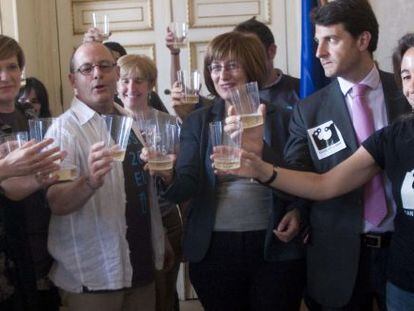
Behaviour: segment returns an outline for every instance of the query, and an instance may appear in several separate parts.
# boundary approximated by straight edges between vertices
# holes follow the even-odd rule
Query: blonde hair
[[[120,75],[121,79],[125,77],[132,76],[137,76],[144,80],[148,81],[151,88],[155,86],[157,78],[157,71],[155,63],[148,57],[144,55],[138,55],[130,54],[122,56],[118,59],[117,64],[120,68]]]

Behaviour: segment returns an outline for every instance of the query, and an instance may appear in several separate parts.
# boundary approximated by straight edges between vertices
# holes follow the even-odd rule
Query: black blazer
[[[217,180],[212,168],[210,157],[212,150],[209,132],[209,122],[223,120],[225,103],[220,99],[215,99],[213,105],[193,112],[185,121],[181,130],[180,153],[177,160],[175,181],[166,191],[164,195],[169,201],[182,202],[191,198],[187,219],[183,243],[184,256],[191,262],[197,262],[202,260],[206,254],[209,247],[215,219],[215,189]],[[283,149],[286,142],[291,111],[286,110],[282,106],[272,105],[267,105],[266,125],[265,126],[266,158],[271,159],[274,163],[281,164],[283,157]],[[274,235],[272,231],[286,212],[288,201],[279,199],[274,192],[274,202],[270,218],[265,243],[264,258],[271,261],[295,259],[303,257],[303,247],[295,241],[288,243],[281,242]]]
[[[362,188],[334,199],[318,202],[313,202],[310,209],[311,241],[307,249],[307,285],[310,296],[323,306],[341,307],[347,304],[352,294],[358,269],[360,246],[360,236],[363,225]],[[290,136],[285,149],[285,159],[291,166],[320,173],[328,171],[353,154],[358,147],[356,137],[343,94],[340,89],[339,82],[335,79],[332,83],[302,101],[297,105],[293,114],[290,126]],[[346,144],[345,148],[326,158],[319,160],[306,131],[331,120],[334,122],[342,135]],[[397,117],[409,111],[409,106],[403,95],[398,89],[391,74],[379,71],[382,84],[389,123],[393,122]]]

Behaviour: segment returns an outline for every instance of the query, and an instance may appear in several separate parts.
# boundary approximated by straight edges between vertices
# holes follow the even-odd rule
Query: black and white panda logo
[[[346,148],[346,145],[342,136],[338,128],[332,120],[311,128],[307,130],[308,134],[314,148],[316,154],[319,160],[326,158],[332,155],[341,150]]]
[[[316,129],[313,133],[314,140],[316,145],[319,150],[322,150],[332,145],[336,144],[339,140],[338,134],[335,126],[333,122],[328,126],[323,126]]]

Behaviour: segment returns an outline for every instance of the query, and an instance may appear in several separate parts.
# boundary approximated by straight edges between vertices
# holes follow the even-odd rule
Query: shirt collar
[[[75,114],[82,125],[86,123],[96,115],[98,115],[99,114],[84,103],[75,97],[72,101],[72,109]],[[122,115],[133,117],[132,113],[118,104],[114,102],[114,107],[116,111],[117,111]]]
[[[364,84],[368,86],[372,89],[376,89],[379,85],[380,83],[380,79],[379,72],[376,66],[374,65],[370,72],[357,84]],[[349,93],[353,86],[356,85],[355,83],[348,81],[340,77],[338,77],[338,81],[342,92],[345,96]]]
[[[71,106],[72,110],[76,116],[79,121],[81,125],[83,125],[92,119],[96,116],[100,116],[99,115],[96,111],[92,109],[82,101],[75,97],[76,98],[73,98]]]

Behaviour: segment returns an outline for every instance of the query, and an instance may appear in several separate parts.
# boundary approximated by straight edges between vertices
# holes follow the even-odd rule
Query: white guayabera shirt
[[[126,221],[125,217],[126,197],[124,186],[123,162],[113,162],[111,171],[106,175],[104,184],[93,195],[82,208],[68,215],[60,216],[52,214],[49,229],[48,248],[55,261],[49,276],[56,286],[70,292],[82,292],[82,286],[86,286],[90,290],[111,290],[131,287],[132,271],[130,260],[128,243],[126,239]],[[69,149],[67,159],[76,159],[80,176],[88,176],[88,156],[90,148],[93,144],[101,140],[101,130],[104,125],[103,120],[98,114],[81,101],[74,99],[70,109],[60,117],[62,123],[63,133],[59,139],[65,139],[65,133],[76,137],[77,142],[76,155]],[[162,266],[164,246],[164,237],[159,209],[150,190],[152,237],[156,268],[160,269]],[[116,107],[120,112],[125,114],[124,109]]]

